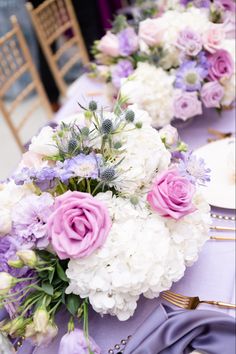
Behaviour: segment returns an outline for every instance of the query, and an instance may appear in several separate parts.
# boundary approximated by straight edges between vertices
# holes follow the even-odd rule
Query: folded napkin
[[[123,354],[186,354],[196,350],[208,354],[233,354],[235,347],[235,320],[231,316],[216,311],[206,310],[174,310],[165,305],[160,305],[141,325],[137,330],[128,343]]]

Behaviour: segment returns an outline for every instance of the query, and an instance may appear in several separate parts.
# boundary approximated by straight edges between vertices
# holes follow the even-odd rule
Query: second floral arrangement
[[[103,38],[97,42],[94,49],[96,56],[97,64],[93,66],[94,75],[104,78],[112,84],[114,96],[120,89],[122,94],[130,104],[137,103],[140,108],[147,110],[152,118],[152,125],[158,128],[169,123],[175,118],[186,120],[203,113],[203,108],[215,108],[221,110],[232,105],[235,98],[235,49],[234,26],[232,22],[232,8],[226,9],[217,17],[212,16],[210,7],[197,8],[193,7],[167,11],[155,18],[148,18],[131,27],[123,17],[117,17],[112,30],[107,32]]]

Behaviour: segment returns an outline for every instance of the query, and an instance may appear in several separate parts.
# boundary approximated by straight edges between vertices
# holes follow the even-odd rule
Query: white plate
[[[201,187],[201,189],[207,200],[210,205],[217,207],[229,209],[236,209],[235,190],[235,138],[226,138],[228,139],[219,140],[215,142],[210,143],[196,150],[193,154],[204,159],[206,164],[211,170],[211,182],[205,186]]]

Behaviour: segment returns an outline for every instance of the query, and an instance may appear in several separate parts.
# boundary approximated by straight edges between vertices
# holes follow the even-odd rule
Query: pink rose
[[[204,33],[202,38],[203,40],[203,45],[206,50],[211,53],[214,53],[216,50],[221,48],[222,41],[225,39],[225,31],[223,26],[221,25],[223,24],[214,24],[212,23],[208,30],[205,32]]]
[[[192,203],[193,195],[195,191],[194,185],[186,178],[181,176],[177,169],[173,169],[159,175],[154,182],[152,189],[148,194],[147,199],[152,208],[156,211],[162,216],[167,217],[171,217],[178,220],[178,219],[195,211],[196,209]]]
[[[233,71],[233,61],[231,56],[229,52],[225,50],[222,49],[217,51],[213,54],[209,56],[208,60],[209,66],[209,78],[212,80],[218,80],[224,77],[228,78],[232,75]]]
[[[98,248],[103,245],[107,237],[111,227],[111,219],[105,206],[91,195],[87,193],[69,191],[64,194],[56,198],[54,211],[49,218],[47,224],[49,238],[55,251],[60,259],[65,259],[69,258],[76,259],[88,256]]]
[[[155,46],[159,44],[163,41],[164,32],[166,31],[166,25],[165,25],[158,19],[147,19],[141,22],[140,21],[139,32],[139,36],[147,45],[151,46]]]
[[[103,36],[98,45],[98,49],[103,53],[110,56],[115,57],[119,56],[119,41],[118,37],[109,31],[108,31],[105,36]]]
[[[200,101],[198,99],[197,93],[195,92],[180,92],[182,93],[176,95],[175,97],[174,104],[174,116],[181,119],[186,120],[194,116],[202,114],[202,105]]]
[[[220,102],[222,99],[224,95],[224,89],[222,85],[217,81],[213,81],[204,84],[201,90],[201,98],[205,106],[209,108],[214,107],[220,108]]]

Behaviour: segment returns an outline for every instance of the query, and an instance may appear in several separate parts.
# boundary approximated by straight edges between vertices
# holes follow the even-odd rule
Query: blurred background
[[[26,0],[0,0],[0,37],[6,34],[12,27],[10,20],[10,15],[16,15],[24,35],[49,100],[51,107],[54,113],[59,109],[62,102],[59,91],[38,41],[29,15],[25,6]],[[111,25],[114,15],[132,5],[133,1],[111,0],[72,0],[74,11],[77,19],[79,23],[82,34],[90,59],[93,59],[91,53],[91,48],[95,40],[100,38]],[[12,135],[0,112],[0,180],[7,178],[17,165],[21,156],[21,151],[12,137]],[[36,133],[47,121],[44,112],[39,108],[34,114],[34,119],[27,122],[22,131],[22,140],[26,141]],[[23,75],[12,87],[5,98],[9,104],[17,97],[28,80],[27,75]],[[84,71],[82,65],[78,62],[65,78],[68,84],[78,78]],[[14,120],[17,121],[20,115],[22,116],[27,111],[30,104],[31,96],[28,100],[20,105],[15,112]],[[31,0],[32,5],[36,7],[43,3],[45,0]],[[67,58],[60,58],[65,61]],[[69,52],[65,55],[70,56]],[[70,32],[66,35],[70,36]]]

